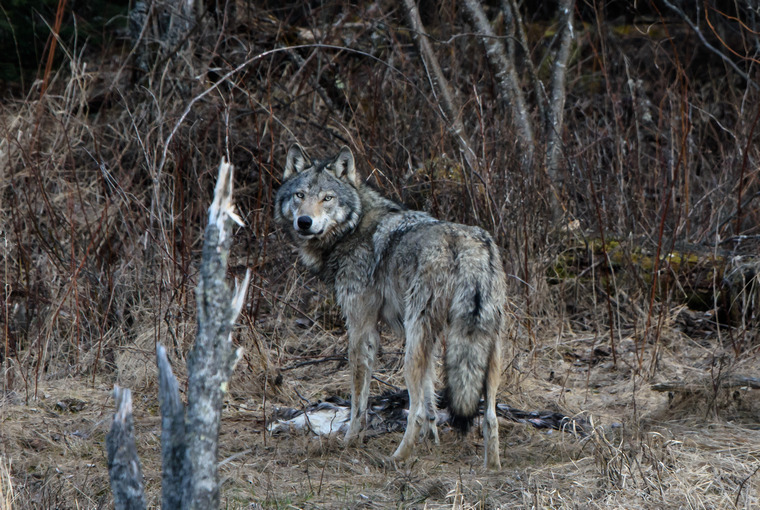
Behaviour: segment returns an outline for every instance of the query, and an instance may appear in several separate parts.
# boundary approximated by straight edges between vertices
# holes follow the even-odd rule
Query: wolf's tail
[[[469,268],[460,266],[460,272],[449,311],[444,358],[445,378],[445,399],[448,403],[452,426],[466,433],[479,411],[480,398],[486,391],[489,377],[500,377],[500,344],[503,331],[506,297],[503,270],[498,256],[485,264],[472,264]]]
[[[466,434],[479,412],[480,397],[484,392],[492,352],[492,339],[484,337],[475,339],[475,334],[466,339],[461,338],[457,339],[452,335],[447,340],[445,359],[446,384],[444,398],[447,402],[451,416],[451,425]]]

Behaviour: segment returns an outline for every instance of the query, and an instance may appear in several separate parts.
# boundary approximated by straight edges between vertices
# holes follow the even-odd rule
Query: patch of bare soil
[[[682,334],[676,321],[656,346],[646,344],[642,357],[633,334],[619,337],[613,362],[607,337],[560,331],[538,343],[545,347],[530,349],[517,343],[511,348],[499,401],[528,410],[550,409],[588,418],[595,427],[587,437],[502,421],[500,433],[503,470],[489,473],[482,466],[482,440],[477,429],[464,438],[443,426],[440,445],[420,443],[415,460],[397,465],[389,457],[402,436],[399,431],[372,437],[359,445],[345,447],[340,438],[295,433],[272,436],[265,431],[266,419],[280,406],[299,408],[332,395],[347,396],[349,371],[342,357],[346,337],[321,330],[317,324],[305,330],[295,317],[285,313],[282,322],[295,324],[289,336],[281,338],[281,353],[270,352],[275,370],[258,370],[258,356],[250,331],[240,331],[240,341],[248,344],[248,355],[236,372],[223,418],[220,453],[224,508],[438,508],[757,508],[760,503],[760,391],[746,386],[721,387],[719,373],[750,373],[756,366],[756,359],[725,367],[716,355],[717,332],[705,332],[699,340]],[[100,377],[47,380],[37,388],[37,396],[8,392],[0,402],[1,440],[0,497],[6,508],[109,508],[111,504],[104,443],[112,412],[111,379]],[[135,424],[150,505],[158,507],[160,499],[160,423],[152,362],[142,354],[131,354],[130,367],[141,360],[146,376],[135,382]],[[376,395],[402,385],[400,341],[387,337],[371,393]],[[694,381],[714,381],[710,385],[691,384],[688,391],[654,392],[650,383],[669,380]],[[636,367],[650,367],[656,350],[655,377],[648,379],[633,374]]]

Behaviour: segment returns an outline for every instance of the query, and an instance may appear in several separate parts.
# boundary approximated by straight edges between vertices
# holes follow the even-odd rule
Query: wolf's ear
[[[301,172],[305,169],[311,166],[311,160],[306,154],[304,150],[298,143],[294,143],[288,150],[285,168],[283,176],[284,181],[293,175]]]
[[[359,184],[356,170],[354,157],[349,147],[343,146],[331,165],[336,177],[347,180],[353,185],[358,187]]]

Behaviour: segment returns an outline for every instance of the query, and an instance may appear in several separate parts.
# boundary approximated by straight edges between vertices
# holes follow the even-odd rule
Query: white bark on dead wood
[[[157,345],[157,361],[159,369],[159,398],[162,412],[163,508],[171,508],[212,510],[219,507],[219,490],[217,455],[222,406],[232,372],[243,351],[233,347],[231,331],[242,307],[251,272],[232,292],[226,282],[227,261],[232,238],[230,234],[233,222],[243,225],[232,204],[233,166],[222,159],[213,202],[209,210],[209,223],[205,232],[199,283],[196,292],[198,311],[198,333],[188,360],[188,404],[186,410],[180,398],[178,385],[162,345]],[[111,482],[117,509],[134,510],[145,508],[142,480],[134,439],[129,391],[116,388],[117,410],[107,441]]]
[[[468,14],[475,28],[480,35],[486,50],[488,61],[497,79],[496,82],[503,100],[512,113],[513,119],[519,135],[517,142],[523,153],[526,162],[532,161],[535,139],[532,124],[514,62],[508,58],[504,45],[494,32],[479,0],[465,0],[464,4]]]
[[[114,497],[116,510],[142,510],[146,508],[146,503],[144,495],[143,477],[140,463],[135,444],[131,394],[130,390],[115,385],[113,393],[117,411],[114,415],[111,428],[106,437],[106,444],[110,482]]]

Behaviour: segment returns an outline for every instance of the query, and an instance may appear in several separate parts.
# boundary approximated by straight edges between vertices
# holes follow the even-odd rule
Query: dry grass
[[[367,507],[488,508],[524,506],[543,508],[755,508],[760,502],[760,487],[756,472],[760,456],[760,433],[755,424],[759,405],[758,390],[738,389],[731,395],[717,395],[717,402],[708,406],[709,393],[691,396],[679,404],[665,394],[654,392],[636,376],[623,377],[615,367],[596,367],[590,373],[576,362],[558,361],[552,353],[545,361],[562,379],[549,381],[538,372],[522,378],[518,386],[504,387],[499,400],[527,407],[560,409],[589,416],[596,427],[587,438],[538,430],[508,422],[501,423],[504,470],[494,474],[482,469],[482,442],[475,432],[462,440],[453,431],[442,430],[440,446],[421,444],[418,458],[406,465],[395,465],[389,457],[401,436],[400,432],[372,438],[360,447],[344,447],[338,439],[306,436],[266,436],[263,419],[276,406],[300,407],[299,395],[310,400],[346,392],[348,372],[343,364],[328,362],[287,371],[278,386],[269,386],[265,413],[260,380],[243,367],[233,382],[220,438],[224,501],[227,508],[246,508],[251,501],[273,508],[362,508]],[[15,508],[66,507],[97,508],[109,505],[103,441],[111,416],[110,384],[99,381],[93,386],[72,378],[44,384],[32,406],[6,400],[2,407],[3,447],[12,461]],[[143,462],[149,499],[157,505],[160,487],[160,425],[154,388],[149,386],[136,393],[135,412],[138,448]],[[698,364],[706,352],[693,352],[686,361],[683,353],[663,353],[663,363],[673,372]],[[382,355],[380,375],[397,384],[396,354]],[[588,349],[591,341],[569,337],[565,343]],[[317,335],[316,343],[338,340],[334,337]],[[311,346],[309,333],[301,334],[301,341]],[[372,392],[385,391],[379,384]]]
[[[147,69],[137,70],[130,46],[93,49],[72,40],[58,43],[66,64],[41,77],[24,95],[0,103],[0,361],[0,504],[5,508],[110,508],[104,441],[113,408],[109,392],[115,383],[133,389],[137,438],[150,502],[156,507],[160,492],[159,426],[154,354],[156,341],[166,345],[180,381],[195,330],[194,293],[200,236],[219,158],[227,154],[238,168],[235,201],[248,226],[235,233],[230,276],[253,270],[249,299],[234,338],[247,352],[231,383],[220,443],[225,508],[318,508],[760,508],[760,389],[721,386],[732,375],[758,376],[760,350],[757,261],[758,209],[758,91],[740,80],[672,18],[649,28],[580,24],[568,71],[567,126],[559,195],[568,215],[558,224],[548,221],[552,196],[542,167],[522,165],[511,122],[499,99],[481,46],[452,4],[422,14],[439,59],[462,105],[461,117],[482,164],[477,177],[466,168],[441,116],[403,17],[389,1],[365,7],[339,2],[276,11],[234,1],[237,10],[205,17],[187,46],[171,58],[146,53]],[[296,268],[293,250],[271,224],[271,198],[281,173],[285,147],[296,139],[318,155],[346,142],[354,147],[360,170],[387,195],[446,219],[484,226],[494,233],[507,260],[513,309],[500,401],[528,410],[548,409],[587,416],[596,426],[587,438],[502,422],[503,471],[484,472],[480,436],[441,431],[441,446],[421,445],[416,461],[398,467],[389,458],[401,434],[379,435],[359,447],[344,447],[338,439],[266,436],[263,427],[275,406],[295,407],[349,392],[345,329],[329,289]],[[385,336],[372,393],[403,386],[401,341]],[[549,45],[553,26],[530,13],[528,35],[536,57]],[[676,250],[701,260],[739,260],[735,266],[675,265],[665,254]],[[689,383],[689,391],[655,392],[650,385],[667,380]],[[599,255],[602,233],[613,256]],[[251,63],[222,80],[223,75],[248,59]],[[690,299],[707,289],[708,302]]]

